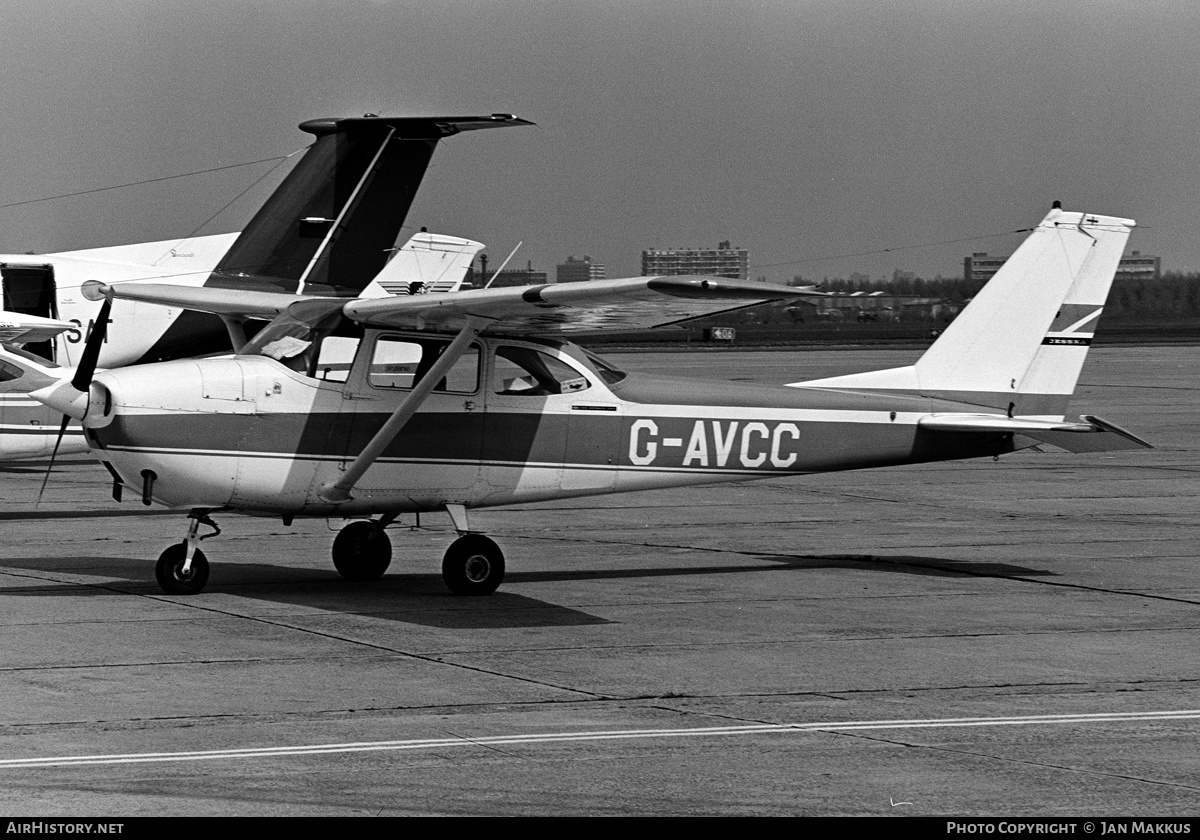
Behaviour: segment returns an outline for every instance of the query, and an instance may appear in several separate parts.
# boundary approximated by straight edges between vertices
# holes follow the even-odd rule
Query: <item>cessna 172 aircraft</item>
[[[28,360],[49,375],[79,362],[83,342],[95,324],[100,304],[79,294],[87,280],[117,286],[150,281],[190,287],[279,291],[353,298],[451,289],[482,244],[420,232],[397,254],[394,245],[438,140],[463,131],[532,124],[505,114],[471,117],[322,119],[299,125],[317,139],[242,232],[43,255],[0,255],[4,310],[0,315],[0,341],[40,358]],[[96,363],[105,368],[227,351],[247,340],[244,319],[133,302],[123,307],[107,332]],[[80,430],[63,427],[55,444],[59,416],[27,396],[32,387],[15,369],[0,368],[0,461],[88,450]]]
[[[190,509],[187,535],[158,558],[156,578],[167,593],[199,593],[210,574],[198,529],[217,511],[237,511],[263,515],[380,518],[348,524],[333,543],[333,564],[346,579],[378,579],[391,562],[391,545],[384,531],[401,513],[447,510],[459,535],[444,556],[443,578],[455,594],[488,594],[501,583],[506,560],[495,542],[471,528],[467,512],[475,508],[576,496],[998,455],[1045,443],[1079,453],[1150,445],[1096,416],[1067,421],[1066,412],[1133,220],[1064,211],[1056,204],[995,276],[913,366],[777,386],[629,375],[567,340],[567,336],[665,325],[731,308],[792,295],[786,287],[713,277],[651,277],[364,300],[151,285],[93,285],[84,290],[95,299],[156,303],[229,317],[273,319],[232,358],[172,361],[94,374],[95,332],[74,380],[49,381],[31,396],[83,423],[88,443],[114,476],[114,497],[125,486],[135,488],[143,501]]]

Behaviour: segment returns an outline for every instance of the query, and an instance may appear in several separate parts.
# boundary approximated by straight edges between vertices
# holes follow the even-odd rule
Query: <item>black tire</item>
[[[205,554],[197,548],[193,556],[189,573],[185,576],[182,571],[186,559],[187,547],[186,541],[169,547],[161,554],[156,566],[156,578],[161,588],[168,595],[186,595],[197,594],[203,590],[209,577],[209,565]]]
[[[356,521],[341,529],[333,544],[332,555],[334,566],[342,577],[351,581],[377,581],[389,567],[392,557],[392,546],[386,533],[381,530],[371,539],[371,534],[375,527],[374,523],[369,521]]]
[[[443,578],[448,588],[456,595],[487,595],[493,593],[503,580],[505,569],[504,556],[498,545],[487,537],[476,534],[468,534],[453,542],[445,554],[442,567]]]

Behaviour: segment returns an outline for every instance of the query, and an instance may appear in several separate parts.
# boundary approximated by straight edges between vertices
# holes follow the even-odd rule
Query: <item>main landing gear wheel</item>
[[[161,554],[156,566],[156,578],[164,593],[175,595],[189,595],[201,592],[206,584],[209,576],[209,565],[205,554],[197,548],[194,552],[190,568],[186,574],[182,571],[186,561],[187,543],[185,541],[169,547]]]
[[[390,539],[382,529],[375,532],[375,523],[368,521],[356,521],[344,527],[335,538],[332,549],[332,557],[336,570],[346,579],[352,581],[369,581],[379,579],[390,565],[392,554]]]
[[[448,549],[444,557],[442,568],[444,581],[450,590],[456,595],[488,595],[495,591],[502,581],[505,569],[504,556],[497,544],[487,537],[477,534],[468,534],[457,539]]]

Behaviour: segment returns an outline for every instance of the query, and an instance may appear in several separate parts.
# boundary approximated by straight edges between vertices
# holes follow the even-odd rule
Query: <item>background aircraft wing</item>
[[[493,334],[528,335],[582,334],[634,330],[665,326],[744,307],[806,295],[825,295],[809,289],[718,277],[689,275],[602,280],[574,283],[460,291],[452,295],[420,295],[411,297],[352,301],[344,307],[345,314],[353,320],[374,326],[413,329],[459,330],[471,316],[487,323],[486,331]]]
[[[0,310],[0,343],[7,343],[19,346],[28,343],[34,343],[50,339],[66,331],[79,329],[76,324],[64,321],[27,314]]]

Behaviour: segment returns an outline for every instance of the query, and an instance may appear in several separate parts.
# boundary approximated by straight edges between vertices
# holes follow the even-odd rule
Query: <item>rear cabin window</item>
[[[492,389],[495,394],[526,396],[545,396],[583,391],[590,387],[588,379],[575,369],[555,357],[531,348],[512,346],[501,346],[496,349],[492,380]]]
[[[446,341],[397,336],[382,336],[375,342],[368,374],[368,381],[371,386],[383,389],[410,389],[423,378],[450,343]],[[439,392],[460,393],[474,393],[479,387],[480,348],[473,344],[464,352],[434,389]]]

